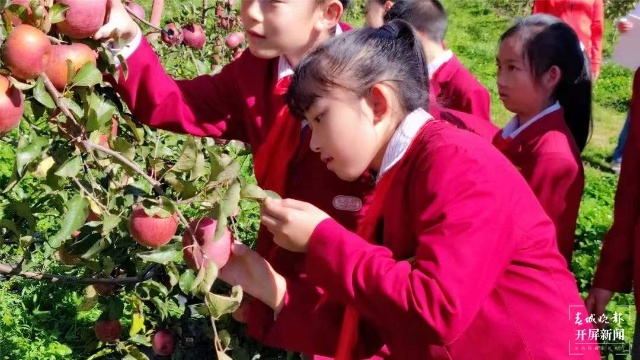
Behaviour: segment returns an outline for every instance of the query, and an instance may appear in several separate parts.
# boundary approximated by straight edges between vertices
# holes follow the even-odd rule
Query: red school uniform
[[[490,96],[488,90],[473,76],[469,70],[465,68],[456,56],[450,50],[441,55],[441,59],[436,58],[430,65],[430,97],[443,107],[471,114],[483,119],[490,121]]]
[[[575,232],[580,203],[585,183],[584,172],[578,148],[569,129],[564,120],[564,114],[558,103],[548,109],[516,131],[521,131],[504,139],[505,135],[517,126],[517,119],[513,119],[494,139],[494,143],[520,171],[535,193],[542,206],[553,222],[556,228],[558,246],[570,268],[575,239]]]
[[[380,197],[377,189],[368,211],[379,209],[382,221],[378,223],[377,239],[380,245],[374,244],[347,230],[331,218],[321,222],[311,236],[306,264],[309,277],[331,295],[356,308],[361,317],[358,353],[351,358],[357,359],[373,352],[383,343],[387,345],[390,359],[574,359],[569,346],[576,336],[576,327],[570,316],[570,307],[575,305],[582,314],[586,313],[575,282],[556,246],[553,225],[522,177],[500,153],[484,140],[441,121],[431,120],[421,127],[408,150],[388,172],[394,172],[385,195]],[[581,359],[601,359],[596,350],[584,353]],[[380,185],[386,180],[383,173]],[[586,331],[592,326],[583,324]]]
[[[604,0],[535,0],[534,3],[532,13],[544,13],[553,15],[559,18],[571,26],[576,33],[583,47],[591,62],[591,73],[598,73],[601,65],[603,47],[602,46],[604,19]]]
[[[121,75],[118,82],[111,81],[139,121],[150,126],[178,133],[238,140],[249,143],[256,158],[262,155],[261,150],[271,135],[281,136],[276,130],[271,131],[285,104],[283,92],[275,91],[280,74],[278,58],[267,60],[257,58],[247,51],[238,59],[227,65],[217,75],[204,75],[191,80],[173,80],[165,73],[157,56],[143,37],[140,44],[127,61],[129,72],[126,81]],[[258,235],[257,249],[287,281],[288,292],[284,306],[275,321],[272,309],[256,300],[249,306],[248,333],[267,345],[313,354],[334,355],[344,306],[324,298],[321,290],[307,281],[304,266],[305,255],[286,251],[274,245],[269,232],[262,228]],[[303,128],[297,150],[285,174],[267,174],[285,179],[285,192],[280,195],[310,202],[334,216],[347,227],[354,228],[373,182],[365,180],[353,182],[341,181],[309,147],[309,128]],[[301,123],[296,121],[297,129],[302,129]]]
[[[497,126],[483,118],[478,117],[474,115],[442,107],[438,104],[430,104],[429,109],[429,113],[432,114],[435,118],[445,120],[455,125],[460,128],[468,130],[477,134],[486,140],[492,142],[495,136],[500,130]]]
[[[614,217],[612,226],[605,236],[599,262],[593,280],[593,287],[601,288],[616,292],[629,293],[634,283],[634,295],[636,308],[640,302],[640,245],[640,192],[640,70],[636,70],[633,83],[633,91],[630,106],[630,133],[624,150],[622,166],[615,198]]]

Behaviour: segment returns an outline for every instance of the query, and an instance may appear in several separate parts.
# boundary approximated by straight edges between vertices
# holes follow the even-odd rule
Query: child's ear
[[[374,124],[377,123],[387,117],[390,113],[390,101],[392,94],[389,87],[382,84],[375,84],[371,89],[368,96],[367,101],[373,112],[373,118]]]
[[[342,16],[344,10],[342,4],[339,0],[329,0],[322,8],[323,12],[320,21],[318,22],[319,30],[323,30],[326,31],[335,28],[338,24]]]
[[[394,2],[390,1],[386,1],[384,5],[384,9],[385,13],[394,5]]]
[[[548,89],[552,90],[556,88],[560,81],[562,76],[562,72],[560,68],[558,66],[554,65],[543,75],[544,86],[545,85]]]

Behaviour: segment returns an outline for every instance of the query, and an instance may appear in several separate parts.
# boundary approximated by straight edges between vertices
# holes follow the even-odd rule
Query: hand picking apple
[[[264,202],[262,209],[261,221],[274,236],[274,242],[286,249],[295,252],[306,252],[310,238],[318,224],[330,216],[311,204],[291,199],[286,199],[282,200],[267,198]]]

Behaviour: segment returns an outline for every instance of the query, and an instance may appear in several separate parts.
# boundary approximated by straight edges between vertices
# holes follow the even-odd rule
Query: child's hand
[[[328,215],[311,204],[291,199],[278,200],[272,199],[266,199],[262,208],[262,212],[261,221],[274,236],[274,241],[280,246],[290,251],[299,252],[307,252],[308,244],[311,235],[319,223],[329,217]]]
[[[277,312],[280,308],[286,291],[286,280],[272,268],[270,264],[260,255],[245,245],[240,243],[233,243],[232,248],[232,255],[226,265],[220,269],[219,274],[220,279],[232,285],[240,285],[245,292],[265,303]]]
[[[617,21],[617,28],[618,30],[621,34],[626,32],[628,31],[633,27],[632,23],[628,20],[624,18],[621,19]]]
[[[592,314],[597,318],[598,318],[605,313],[607,304],[611,299],[614,293],[611,291],[599,288],[592,288],[590,291],[588,296],[585,301],[585,305],[589,316]]]
[[[113,40],[117,42],[123,42],[127,44],[131,42],[140,30],[138,26],[129,14],[121,0],[109,0],[107,4],[107,22],[92,36],[97,40]]]

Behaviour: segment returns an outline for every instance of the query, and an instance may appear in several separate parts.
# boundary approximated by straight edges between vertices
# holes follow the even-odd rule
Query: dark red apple
[[[196,49],[201,49],[204,45],[206,40],[206,36],[201,25],[197,24],[190,23],[182,27],[183,43],[188,46],[192,47]]]
[[[105,17],[107,9],[107,0],[55,0],[55,3],[60,3],[68,5],[69,9],[65,13],[65,20],[56,24],[58,31],[74,39],[81,39],[88,38],[94,35],[99,28],[105,23]]]
[[[205,217],[190,223],[189,227],[195,236],[195,241],[193,236],[187,231],[183,234],[182,241],[184,258],[187,264],[193,269],[199,269],[204,262],[205,258],[214,262],[220,268],[227,264],[231,254],[231,248],[233,241],[233,236],[227,227],[222,238],[217,241],[214,240],[214,234],[216,229],[217,221],[209,217]],[[198,246],[194,246],[196,242]]]
[[[5,134],[18,126],[22,117],[24,110],[24,96],[20,90],[12,86],[8,78],[0,75],[0,134]]]
[[[157,332],[153,335],[152,342],[152,346],[155,353],[161,356],[169,356],[174,353],[176,340],[174,335],[170,330],[164,329]]]
[[[5,41],[2,48],[2,59],[5,64],[11,71],[13,76],[22,80],[35,79],[44,71],[48,63],[52,47],[50,41],[44,32],[30,25],[23,24],[14,28]]]
[[[228,35],[227,36],[225,40],[225,44],[228,48],[233,49],[237,47],[245,40],[245,36],[244,33],[239,32],[235,32]]]
[[[117,341],[120,337],[122,331],[122,327],[119,320],[115,319],[109,320],[100,320],[96,322],[95,327],[95,333],[97,338],[101,341],[107,343],[112,343]]]
[[[153,248],[159,247],[168,243],[175,234],[178,224],[175,215],[164,218],[157,216],[151,216],[147,215],[142,206],[138,205],[131,215],[129,222],[129,229],[132,236],[138,243]]]
[[[162,32],[162,41],[169,46],[174,46],[180,44],[183,40],[183,36],[182,32],[178,29],[174,23],[170,23],[165,26]]]

